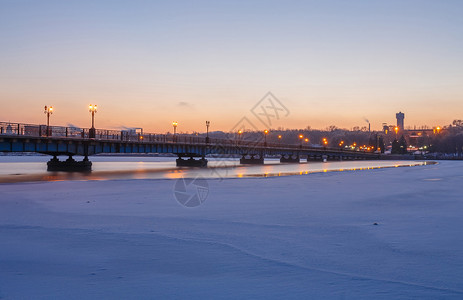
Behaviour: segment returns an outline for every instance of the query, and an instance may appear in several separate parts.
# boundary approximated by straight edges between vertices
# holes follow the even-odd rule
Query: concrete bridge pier
[[[73,159],[72,155],[69,155],[68,159],[65,161],[60,161],[56,155],[55,154],[51,160],[47,162],[47,171],[51,171],[74,172],[90,172],[92,167],[92,163],[93,162],[89,161],[88,156],[84,157],[83,161],[77,161]]]
[[[189,159],[183,159],[182,155],[181,157],[180,155],[176,160],[176,166],[179,167],[207,167],[207,163],[208,161],[204,156],[199,159],[194,159],[191,155]]]
[[[280,159],[280,162],[283,163],[300,163],[300,159],[299,155],[282,155]]]
[[[263,155],[252,155],[249,157],[247,158],[244,154],[240,160],[240,164],[264,164],[264,159]]]

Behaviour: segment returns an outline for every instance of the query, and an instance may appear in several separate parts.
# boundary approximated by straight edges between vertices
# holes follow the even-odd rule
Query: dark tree
[[[396,138],[395,140],[394,138],[394,142],[393,140],[392,145],[391,154],[400,154],[400,148],[399,143]]]
[[[385,145],[383,136],[380,136],[378,140],[379,146],[381,153],[384,153],[385,151]]]
[[[399,143],[399,150],[400,154],[406,154],[408,153],[407,148],[407,143],[404,136],[402,135],[398,143]]]

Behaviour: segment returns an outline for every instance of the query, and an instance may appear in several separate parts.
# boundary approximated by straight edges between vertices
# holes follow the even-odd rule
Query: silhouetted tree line
[[[431,152],[444,153],[453,154],[457,154],[461,156],[463,152],[463,124],[462,120],[456,120],[453,122],[453,126],[444,128],[440,133],[435,135],[431,137],[429,143],[430,143],[429,150]]]
[[[376,151],[378,147],[380,151],[382,153],[386,152],[385,151],[386,146],[385,143],[384,138],[383,136],[376,133],[371,135],[370,134],[370,138],[369,143],[370,147],[374,147]]]
[[[380,132],[369,132],[364,129],[351,131],[346,129],[341,129],[334,126],[330,126],[325,130],[318,130],[308,127],[305,129],[276,129],[270,130],[266,138],[268,143],[277,144],[291,144],[295,145],[304,144],[323,146],[323,137],[329,141],[327,147],[334,148],[347,146],[355,144],[359,146],[367,145],[376,151],[378,147],[383,154],[387,145],[392,145],[391,153],[396,154],[407,154],[407,143],[406,139],[403,135],[398,139],[391,135],[385,136]],[[439,133],[421,137],[417,141],[413,142],[413,146],[422,147],[426,146],[428,151],[433,152],[463,155],[463,120],[454,120],[452,124],[444,128]],[[208,133],[211,138],[215,138],[233,140],[256,141],[264,141],[264,132],[263,131],[245,131],[240,135],[236,132],[230,132],[216,131]],[[298,136],[303,135],[302,141]],[[206,136],[202,132],[199,136]],[[309,142],[304,141],[307,138]]]
[[[363,146],[364,145],[376,147],[377,138],[382,144],[382,148],[384,152],[384,142],[382,137],[377,137],[376,134],[366,131],[352,131],[344,129],[340,129],[333,126],[328,130],[300,129],[280,129],[270,130],[266,138],[268,143],[277,144],[291,144],[298,145],[302,142],[304,144],[324,146],[322,142],[325,137],[328,141],[327,147],[334,148],[338,148],[355,144]],[[211,138],[215,138],[235,140],[239,139],[249,141],[262,141],[265,139],[263,131],[245,131],[240,135],[236,132],[228,132],[217,131],[209,133]],[[302,140],[298,137],[301,135],[303,136]],[[309,141],[305,141],[306,137]]]

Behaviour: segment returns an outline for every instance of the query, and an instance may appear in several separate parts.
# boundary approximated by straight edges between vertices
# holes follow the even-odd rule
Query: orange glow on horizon
[[[98,111],[98,105],[93,104],[87,105],[77,102],[75,103],[59,101],[55,99],[51,99],[58,109],[55,113],[55,106],[50,106],[49,110],[53,115],[53,124],[56,126],[67,126],[71,124],[77,127],[85,128],[89,128],[88,115],[84,114],[86,106],[90,112],[99,113],[98,120],[98,128],[102,129],[117,130],[121,130],[121,128],[143,128],[143,132],[156,133],[164,133],[172,131],[172,119],[173,113],[164,113],[164,110],[151,110],[149,105],[141,104],[142,110],[135,110],[136,105],[124,106],[120,106],[116,103],[108,103],[104,104],[104,110]],[[38,124],[44,124],[44,118],[37,114],[37,109],[28,109],[22,110],[12,109],[10,105],[6,105],[4,110],[2,108],[3,118],[0,114],[0,121],[8,121],[21,123]],[[205,132],[204,121],[207,116],[204,117],[201,112],[197,114],[191,114],[191,109],[187,111],[183,111],[169,108],[168,112],[175,112],[175,117],[180,117],[181,127],[181,133]],[[219,114],[218,120],[213,120],[215,129],[218,131],[230,132],[235,124],[240,120],[241,112],[232,110]],[[281,127],[297,129],[307,127],[306,123],[296,112],[285,119],[280,120],[279,123],[275,124],[275,128]],[[318,130],[323,129],[326,124],[338,125],[339,128],[352,129],[348,124],[350,119],[340,119],[339,125],[334,122],[330,122],[328,117],[328,121],[323,121],[313,122],[311,128]],[[376,121],[376,129],[372,121],[373,130],[382,131],[382,126],[380,121]],[[439,119],[437,123],[447,122],[450,124],[453,119],[449,116],[447,121]],[[257,119],[250,117],[250,121],[254,124],[259,124]],[[437,132],[442,132],[443,126],[434,127]],[[418,124],[427,123],[417,118],[416,120]],[[398,135],[400,128],[394,129]],[[358,125],[355,119],[352,124]],[[156,118],[153,118],[153,112],[155,112]],[[266,130],[269,134],[272,128]],[[389,116],[388,121],[394,117]],[[42,105],[40,110],[44,111]],[[256,129],[259,130],[265,131],[261,128]],[[213,110],[208,111],[212,114]],[[335,112],[332,117],[335,118]],[[432,125],[427,128],[433,128]],[[305,137],[298,137],[302,139]]]

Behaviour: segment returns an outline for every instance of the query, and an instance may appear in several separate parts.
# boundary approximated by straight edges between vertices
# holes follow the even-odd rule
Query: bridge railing
[[[77,139],[91,139],[113,141],[152,143],[169,143],[205,145],[209,145],[212,147],[225,147],[232,146],[252,148],[263,148],[267,147],[299,150],[317,150],[321,151],[328,150],[334,152],[359,152],[352,150],[346,150],[338,148],[318,147],[314,147],[296,144],[292,145],[277,143],[268,143],[261,141],[254,141],[235,139],[222,139],[210,138],[206,140],[206,137],[202,136],[183,134],[165,134],[137,133],[124,130],[120,131],[114,130],[96,129],[94,138],[91,135],[91,130],[87,128],[52,126],[28,124],[4,122],[0,122],[0,135],[36,137],[64,138]]]

